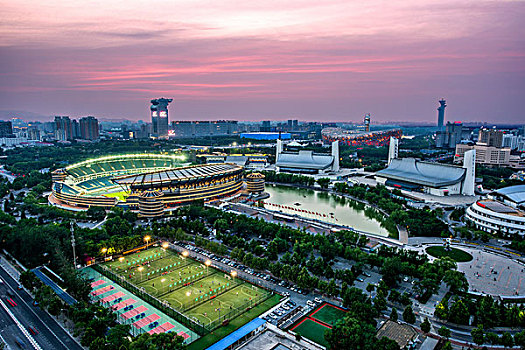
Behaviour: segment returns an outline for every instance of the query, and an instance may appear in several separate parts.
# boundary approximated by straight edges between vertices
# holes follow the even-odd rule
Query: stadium
[[[190,166],[182,166],[183,155],[139,154],[102,157],[85,161],[63,168],[55,170],[52,174],[53,183],[52,192],[49,196],[49,203],[66,210],[83,211],[93,206],[107,208],[117,206],[135,211],[144,217],[158,217],[168,211],[193,201],[202,200],[207,201],[231,195],[241,190],[243,183],[243,166],[225,163]]]

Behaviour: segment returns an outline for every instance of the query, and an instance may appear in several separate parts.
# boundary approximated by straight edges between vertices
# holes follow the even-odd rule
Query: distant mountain
[[[0,110],[0,120],[9,120],[13,118],[20,118],[24,120],[25,121],[40,121],[44,122],[46,121],[50,121],[54,118],[53,117],[48,115],[44,115],[36,113],[24,111],[14,110]]]

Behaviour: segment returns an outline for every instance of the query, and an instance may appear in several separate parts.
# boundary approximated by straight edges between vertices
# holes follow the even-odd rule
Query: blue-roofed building
[[[39,267],[32,270],[32,272],[46,285],[47,285],[53,289],[53,290],[57,295],[59,297],[66,303],[69,305],[74,305],[77,301],[70,295],[60,287],[53,281],[48,277],[40,271],[41,267]]]
[[[260,318],[255,318],[255,319],[228,335],[206,349],[207,350],[222,350],[231,349],[243,342],[247,339],[259,333],[264,330],[266,321]]]
[[[286,140],[291,139],[291,134],[286,132],[249,132],[247,133],[241,133],[240,137],[242,138],[260,140],[275,140],[279,139]]]

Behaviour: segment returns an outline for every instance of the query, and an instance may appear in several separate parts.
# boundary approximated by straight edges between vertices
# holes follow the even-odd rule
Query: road
[[[24,290],[17,290],[18,283],[0,266],[0,277],[4,282],[0,287],[0,296],[5,302],[8,291],[14,295],[13,299],[18,305],[14,307],[8,306],[10,310],[23,326],[35,328],[39,333],[32,336],[42,349],[71,350],[82,350],[83,348],[46,312],[32,305],[33,298]],[[15,327],[14,322],[7,320],[8,323]],[[29,343],[24,336],[24,341],[28,347]],[[6,330],[1,334],[5,337]]]

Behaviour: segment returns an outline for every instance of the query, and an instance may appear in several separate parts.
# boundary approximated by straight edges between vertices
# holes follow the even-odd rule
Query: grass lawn
[[[301,323],[297,326],[293,328],[293,332],[298,333],[303,337],[307,338],[319,344],[328,348],[328,344],[325,339],[324,336],[325,331],[329,329],[329,328],[307,318]]]
[[[222,326],[218,328],[213,332],[205,336],[204,336],[188,345],[187,350],[200,350],[205,349],[239,328],[272,307],[279,303],[281,296],[275,295],[248,311],[231,320],[227,326]]]
[[[457,262],[467,262],[473,259],[472,255],[462,250],[455,248],[450,248],[450,250],[445,250],[444,246],[432,246],[427,248],[426,247],[426,252],[432,256],[437,258],[448,257],[452,259]]]
[[[332,306],[326,303],[323,307],[316,312],[310,315],[310,317],[314,318],[330,325],[333,326],[337,320],[342,319],[346,315],[345,311]]]

